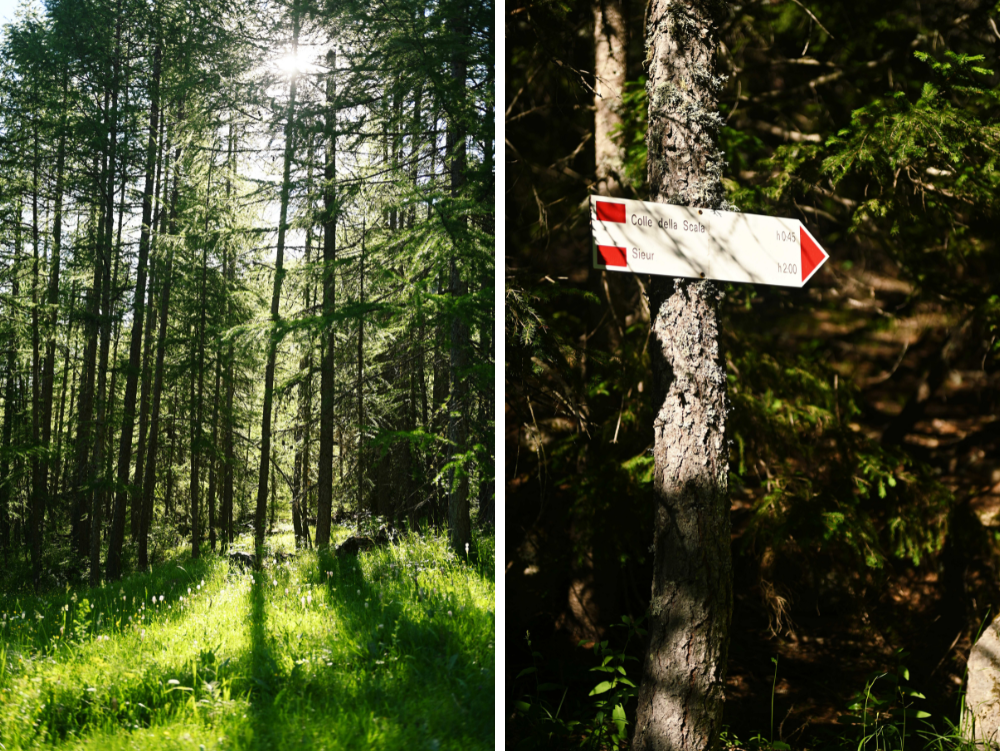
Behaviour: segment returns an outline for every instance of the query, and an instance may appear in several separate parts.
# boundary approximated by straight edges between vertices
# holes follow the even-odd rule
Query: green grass
[[[254,573],[230,566],[228,559],[207,555],[198,561],[178,556],[150,571],[93,589],[69,589],[40,597],[17,595],[0,596],[0,744],[9,751],[32,747],[114,749],[352,749],[356,748],[451,749],[493,748],[495,604],[491,539],[479,540],[479,562],[455,559],[443,538],[409,536],[402,545],[338,559],[303,551],[294,559]],[[273,547],[292,550],[291,536],[271,539]]]

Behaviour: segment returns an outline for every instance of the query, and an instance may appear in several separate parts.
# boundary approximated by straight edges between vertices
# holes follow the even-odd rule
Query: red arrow
[[[812,236],[804,226],[801,226],[800,239],[800,243],[802,278],[803,285],[825,262],[829,256]]]

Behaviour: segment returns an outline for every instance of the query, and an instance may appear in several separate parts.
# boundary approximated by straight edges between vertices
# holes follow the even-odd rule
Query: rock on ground
[[[963,733],[967,739],[985,747],[997,747],[1000,743],[1000,615],[984,631],[972,649],[967,664],[968,674],[965,701],[965,711],[962,725]]]

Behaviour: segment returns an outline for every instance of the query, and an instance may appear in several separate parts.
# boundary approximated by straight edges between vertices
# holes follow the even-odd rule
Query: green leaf
[[[536,672],[536,667],[529,667],[522,670],[516,677],[516,680],[526,675]]]
[[[624,737],[627,722],[623,705],[619,704],[614,707],[612,714],[612,718],[616,725],[618,730],[618,734],[620,737]]]
[[[589,694],[589,696],[593,696],[598,695],[604,693],[613,688],[614,683],[610,681],[603,681],[596,686]]]

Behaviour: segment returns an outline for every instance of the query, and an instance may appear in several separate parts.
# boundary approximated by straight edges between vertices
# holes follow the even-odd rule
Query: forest
[[[667,2],[513,0],[505,6],[505,429],[506,745],[513,748],[833,750],[993,748],[996,744],[997,622],[1000,599],[1000,278],[997,261],[1000,136],[1000,5],[979,0]],[[831,256],[802,289],[724,282],[689,282],[637,273],[610,273],[595,262],[593,195],[797,219]],[[724,425],[720,464],[704,456],[712,485],[667,492],[679,461],[662,463],[665,440],[680,446],[690,423],[668,421],[721,390],[713,420]],[[709,331],[714,384],[680,394],[678,412],[669,413],[676,383],[704,384],[700,369],[680,370],[669,348],[692,340],[688,324],[665,327],[665,313],[696,300],[713,315],[694,326]],[[698,587],[705,569],[718,572],[716,610],[670,610]],[[714,653],[688,663],[704,623],[716,629]],[[716,546],[683,545],[683,517]],[[682,508],[676,497],[719,501],[718,528],[706,503]]]
[[[483,748],[492,739],[494,458],[494,60],[491,4],[416,0],[280,0],[48,0],[22,3],[0,31],[0,661],[0,746],[169,747],[182,734],[219,748],[336,748],[417,742]],[[326,722],[335,696],[357,700],[336,722]],[[453,693],[462,697],[463,713],[434,704]],[[435,691],[413,697],[412,681],[434,682]],[[137,666],[136,649],[160,656]],[[476,691],[456,683],[477,675]]]

